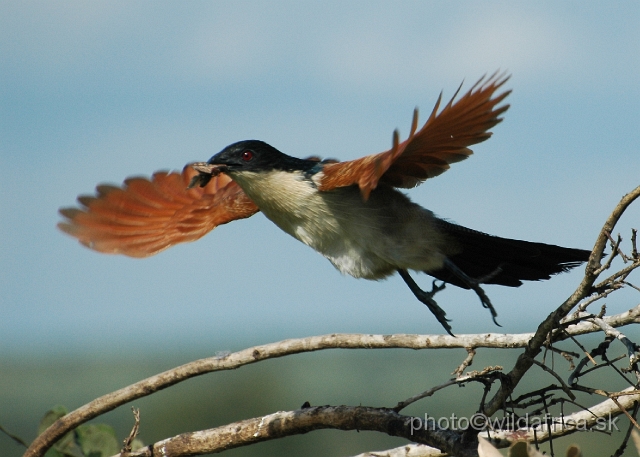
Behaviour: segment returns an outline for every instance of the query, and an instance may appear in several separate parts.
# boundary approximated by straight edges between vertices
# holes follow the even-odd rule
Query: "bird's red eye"
[[[253,152],[249,150],[245,150],[247,151],[242,152],[241,156],[244,161],[250,161],[253,157]]]

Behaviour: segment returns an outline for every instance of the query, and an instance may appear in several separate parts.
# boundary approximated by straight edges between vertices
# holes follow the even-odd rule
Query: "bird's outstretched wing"
[[[138,177],[126,179],[122,187],[101,185],[96,188],[97,196],[81,196],[77,199],[83,208],[61,208],[60,213],[68,220],[57,225],[60,229],[76,238],[84,245],[94,250],[105,253],[118,253],[133,257],[144,257],[152,255],[180,242],[194,241],[218,226],[234,220],[248,217],[259,211],[255,204],[231,178],[224,174],[214,175],[205,187],[187,188],[191,180],[198,172],[188,165],[181,172],[156,172],[150,179]]]
[[[363,196],[366,200],[371,192],[380,183],[402,188],[410,188],[418,185],[428,178],[436,176],[447,170],[450,164],[466,159],[472,152],[468,146],[484,141],[492,135],[488,130],[503,120],[499,116],[507,110],[509,105],[496,106],[511,92],[506,91],[493,98],[494,92],[510,78],[496,73],[488,78],[481,78],[467,93],[454,103],[457,92],[446,106],[438,114],[442,93],[423,128],[417,131],[418,120],[417,109],[414,113],[411,130],[408,138],[399,144],[398,131],[394,132],[392,149],[381,153],[363,157],[355,160],[325,165],[317,186],[322,191],[358,184]]]

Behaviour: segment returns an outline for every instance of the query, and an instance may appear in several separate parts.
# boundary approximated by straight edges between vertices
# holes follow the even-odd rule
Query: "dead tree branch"
[[[640,185],[622,198],[609,217],[602,228],[593,249],[585,270],[585,275],[579,286],[570,297],[541,323],[522,354],[520,355],[513,368],[506,376],[500,387],[492,399],[485,405],[484,414],[490,417],[501,408],[525,374],[533,365],[535,357],[540,353],[550,332],[559,327],[560,323],[580,301],[592,293],[592,288],[598,276],[602,272],[601,261],[609,235],[628,206],[640,196]],[[638,258],[634,263],[638,263]]]
[[[474,443],[461,444],[461,432],[443,429],[432,423],[425,425],[421,419],[401,415],[389,409],[383,408],[339,406],[319,406],[292,411],[281,411],[265,416],[244,420],[213,429],[186,433],[160,441],[134,452],[128,453],[126,457],[142,457],[165,456],[180,457],[213,453],[274,439],[300,434],[319,429],[358,430],[377,431],[441,449],[449,453],[462,457],[477,456]]]
[[[319,429],[358,430],[378,431],[393,436],[403,437],[411,441],[427,445],[458,456],[476,456],[476,443],[461,444],[462,432],[439,428],[434,422],[424,422],[419,418],[401,415],[387,408],[336,406],[319,406],[294,411],[278,412],[266,416],[249,419],[211,429],[186,433],[154,443],[135,452],[128,453],[126,457],[148,457],[167,455],[178,457],[213,453],[274,439],[300,434]],[[640,393],[628,389],[586,410],[556,419],[515,430],[485,432],[480,435],[487,438],[498,447],[505,447],[518,440],[535,438],[539,441],[547,441],[551,437],[557,437],[597,427],[615,427],[612,419],[634,407],[635,402],[640,401]]]

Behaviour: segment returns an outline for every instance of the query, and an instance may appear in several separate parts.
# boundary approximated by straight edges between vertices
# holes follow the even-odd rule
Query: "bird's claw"
[[[433,298],[435,294],[444,289],[446,285],[443,281],[441,285],[436,285],[436,280],[433,281],[432,288],[429,292],[422,290],[415,282],[406,270],[402,269],[397,269],[398,272],[418,300],[425,304],[450,336],[455,336],[449,323],[450,320],[446,318],[446,313],[437,303]]]
[[[480,299],[482,305],[485,309],[489,309],[493,321],[497,326],[501,327],[501,325],[497,322],[496,317],[497,317],[497,313],[491,302],[489,298],[482,288],[480,287],[479,282],[474,281],[468,285],[474,290]]]
[[[480,300],[483,307],[490,310],[493,322],[498,326],[502,326],[496,321],[497,313],[489,298],[480,285],[487,282],[503,271],[500,265],[494,271],[480,278],[472,278],[465,273],[452,262],[448,259],[445,259],[444,266],[461,280],[471,289],[475,291]]]
[[[432,284],[432,289],[428,292],[421,290],[415,294],[418,299],[428,307],[428,308],[447,332],[450,336],[455,336],[452,332],[452,328],[449,323],[451,320],[446,317],[446,313],[437,303],[434,299],[435,294],[445,289],[446,283],[442,282],[442,285],[437,285],[435,279]]]

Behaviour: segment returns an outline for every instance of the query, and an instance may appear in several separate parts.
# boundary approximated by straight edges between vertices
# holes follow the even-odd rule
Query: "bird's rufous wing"
[[[59,211],[67,220],[57,225],[61,230],[76,238],[84,245],[94,250],[105,253],[118,253],[133,257],[144,257],[153,255],[175,244],[198,239],[219,225],[238,219],[249,217],[259,211],[255,204],[230,177],[224,174],[214,175],[205,187],[187,188],[191,179],[199,173],[188,165],[181,172],[156,172],[151,179],[138,177],[126,179],[122,187],[101,185],[96,188],[97,196],[78,196],[82,208],[63,208]]]
[[[394,132],[392,149],[381,153],[367,156],[354,160],[325,165],[318,179],[318,188],[322,191],[358,184],[364,198],[367,199],[370,193],[380,183],[402,188],[413,188],[428,178],[439,175],[449,168],[449,164],[466,159],[472,152],[468,146],[484,141],[492,135],[488,130],[503,120],[499,117],[510,105],[497,106],[511,91],[506,91],[493,98],[494,92],[510,78],[496,73],[487,79],[481,78],[467,93],[454,103],[457,92],[446,106],[438,114],[442,93],[438,99],[434,108],[423,127],[417,132],[418,118],[416,109],[414,113],[412,127],[408,138],[400,143],[398,137],[398,131]]]

